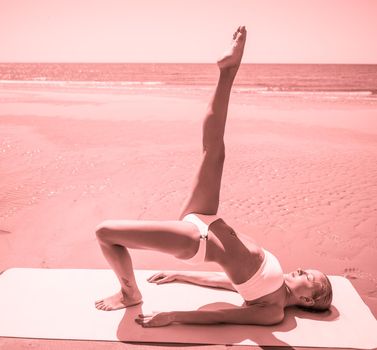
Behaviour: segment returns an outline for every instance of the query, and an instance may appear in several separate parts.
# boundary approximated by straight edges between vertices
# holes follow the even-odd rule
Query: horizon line
[[[215,65],[217,62],[161,62],[141,62],[129,61],[131,62],[123,61],[17,61],[13,62],[9,61],[0,61],[0,64],[211,64]],[[242,62],[241,65],[253,65],[251,64],[260,65],[322,65],[377,65],[377,61],[376,63],[361,62],[362,63],[338,62],[277,62]]]

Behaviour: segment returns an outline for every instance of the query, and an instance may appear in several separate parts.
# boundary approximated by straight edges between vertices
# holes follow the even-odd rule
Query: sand
[[[182,95],[157,92],[112,93],[87,91],[9,89],[0,89],[0,176],[1,180],[0,223],[0,270],[15,267],[82,268],[109,268],[97,244],[94,232],[96,225],[105,219],[175,219],[189,190],[200,159],[201,123],[209,96]],[[377,318],[377,103],[362,103],[327,101],[257,100],[251,105],[240,96],[232,95],[226,133],[226,158],[219,214],[237,230],[250,236],[278,256],[285,272],[298,267],[319,269],[329,274],[347,276]],[[169,256],[158,253],[132,250],[134,267],[153,269],[187,269],[187,265]],[[195,268],[218,270],[214,264]]]

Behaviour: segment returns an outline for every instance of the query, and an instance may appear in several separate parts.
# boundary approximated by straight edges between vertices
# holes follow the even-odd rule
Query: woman
[[[180,280],[200,285],[222,288],[238,292],[246,300],[241,307],[214,311],[163,312],[150,315],[140,315],[135,321],[145,327],[167,326],[173,322],[201,324],[225,323],[269,325],[281,322],[284,317],[284,310],[287,306],[296,305],[317,310],[325,310],[329,308],[332,298],[332,288],[327,276],[316,270],[298,270],[284,275],[277,258],[251,240],[237,233],[221,218],[216,215],[219,204],[219,196],[222,173],[225,156],[224,135],[228,106],[232,85],[241,62],[247,34],[246,29],[242,26],[233,34],[233,41],[229,51],[217,62],[220,72],[217,86],[208,108],[203,125],[203,150],[202,161],[197,174],[191,194],[185,203],[178,221],[164,221],[108,220],[99,225],[96,232],[98,240],[104,255],[119,279],[121,289],[117,294],[95,302],[97,309],[106,310],[116,310],[141,303],[142,297],[135,280],[131,258],[127,248],[155,250],[172,255],[189,263],[214,262],[221,266],[225,274],[213,273],[185,273],[175,274],[162,272],[150,277],[148,282],[157,283],[165,283]]]

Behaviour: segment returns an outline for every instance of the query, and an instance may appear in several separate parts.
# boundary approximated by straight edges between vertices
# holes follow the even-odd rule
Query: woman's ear
[[[301,295],[300,300],[303,304],[305,306],[313,306],[315,302],[313,298],[311,298],[302,296]]]

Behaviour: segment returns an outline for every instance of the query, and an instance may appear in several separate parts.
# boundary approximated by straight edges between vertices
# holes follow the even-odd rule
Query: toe
[[[243,34],[242,32],[238,32],[236,37],[235,40],[236,43],[240,41],[241,41]]]
[[[237,43],[237,41],[241,41],[245,40],[246,36],[246,31],[242,31],[238,32],[238,33],[235,40]]]

